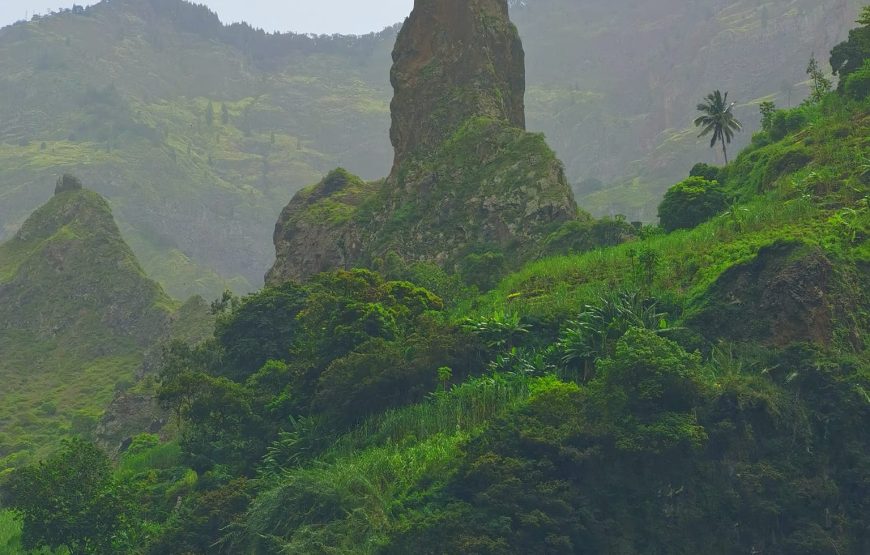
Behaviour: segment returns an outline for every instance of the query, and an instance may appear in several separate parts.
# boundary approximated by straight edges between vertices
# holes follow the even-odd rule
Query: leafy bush
[[[802,147],[796,147],[777,154],[770,158],[765,168],[762,180],[762,186],[767,187],[774,183],[777,179],[786,174],[793,173],[807,165],[812,161],[812,154],[806,149]]]
[[[691,229],[725,210],[727,206],[727,197],[716,181],[708,181],[700,177],[691,177],[686,180],[674,186],[667,192],[658,212],[661,227],[669,232],[679,229]]]
[[[770,138],[774,141],[778,141],[782,139],[787,135],[802,129],[806,122],[806,117],[802,107],[789,110],[781,110],[774,113],[772,119],[771,126],[769,132]]]
[[[466,283],[476,286],[481,290],[488,290],[494,287],[507,270],[507,262],[503,253],[495,252],[488,252],[481,254],[471,254],[464,258],[460,265],[460,274]]]
[[[689,176],[692,177],[699,177],[709,181],[720,181],[720,176],[723,169],[718,167],[709,165],[705,163],[698,163],[691,168]]]
[[[864,64],[860,69],[849,75],[846,79],[844,88],[847,95],[853,99],[862,100],[870,96],[870,59],[864,61]]]
[[[127,546],[122,542],[131,524],[132,507],[129,493],[112,479],[109,458],[94,445],[80,440],[72,440],[64,443],[62,451],[45,461],[22,468],[13,473],[5,488],[6,504],[23,515],[22,543],[28,550],[46,546],[52,548],[66,547],[73,553],[105,553],[123,551]]]
[[[571,221],[564,224],[557,230],[548,236],[545,241],[543,250],[546,255],[571,254],[589,251],[594,249],[618,245],[636,236],[638,231],[622,217],[616,217],[590,221]]]

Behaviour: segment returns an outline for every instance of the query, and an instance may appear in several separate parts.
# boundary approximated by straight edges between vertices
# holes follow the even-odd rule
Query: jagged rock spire
[[[507,0],[415,0],[415,7],[399,34],[393,54],[391,77],[394,93],[391,109],[392,117],[391,139],[395,150],[395,168],[411,154],[437,147],[471,117],[486,116],[505,121],[518,128],[525,128],[524,102],[525,84],[524,52],[518,33],[509,18]]]

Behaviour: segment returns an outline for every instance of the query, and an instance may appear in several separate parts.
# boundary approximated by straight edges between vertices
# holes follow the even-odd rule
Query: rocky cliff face
[[[416,0],[414,10],[398,36],[391,78],[394,89],[391,137],[396,152],[393,170],[385,181],[367,184],[339,169],[317,185],[298,194],[283,213],[274,231],[277,261],[267,276],[267,283],[274,284],[341,267],[364,266],[392,251],[407,261],[428,261],[453,269],[466,255],[494,249],[507,254],[510,261],[518,262],[530,255],[533,247],[564,222],[584,216],[579,214],[561,164],[541,136],[524,131],[523,98],[525,83],[522,45],[508,15],[507,0]]]
[[[524,98],[525,90],[524,52],[518,33],[509,18],[507,3],[502,0],[417,0],[413,11],[399,34],[393,53],[391,80],[393,88],[391,140],[395,151],[395,167],[399,166],[411,153],[430,151],[444,142],[470,117],[486,116],[505,121],[518,128],[525,128]]]

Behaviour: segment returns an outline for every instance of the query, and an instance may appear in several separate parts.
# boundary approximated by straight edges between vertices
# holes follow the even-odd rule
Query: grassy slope
[[[367,179],[382,177],[390,166],[388,69],[394,31],[362,39],[316,39],[292,47],[272,42],[280,56],[261,62],[215,35],[203,11],[191,22],[171,15],[171,3],[121,1],[102,4],[84,16],[65,14],[0,30],[0,231],[0,237],[11,235],[46,195],[59,169],[73,171],[110,199],[124,236],[148,273],[179,299],[198,293],[210,299],[229,287],[241,292],[257,288],[272,259],[271,236],[276,218],[293,193],[339,164]],[[693,161],[711,155],[685,128],[692,114],[682,109],[716,86],[730,90],[744,105],[738,115],[753,121],[754,100],[777,92],[777,82],[799,83],[805,78],[799,70],[811,51],[826,52],[851,24],[854,1],[829,0],[836,8],[803,0],[780,3],[726,0],[688,9],[672,0],[644,3],[577,3],[572,0],[534,0],[513,12],[528,53],[528,117],[530,130],[543,130],[575,182],[594,176],[608,182],[640,174],[627,185],[579,197],[581,206],[598,214],[616,211],[649,221],[662,190]],[[815,42],[801,25],[824,30],[825,37]],[[210,100],[216,113],[214,125],[206,125],[205,112]],[[706,67],[728,68],[721,74],[707,75]],[[225,103],[230,119],[222,124],[221,109]]]
[[[148,279],[120,235],[105,199],[87,190],[58,194],[30,217],[16,237],[0,246],[0,380],[4,384],[0,406],[0,468],[11,465],[25,457],[47,453],[59,438],[72,433],[88,433],[112,397],[116,385],[132,378],[146,347],[160,335],[176,305],[157,284]]]
[[[761,247],[782,239],[794,239],[817,245],[837,256],[857,264],[870,264],[870,252],[866,240],[870,216],[867,199],[870,116],[867,105],[842,106],[837,98],[825,115],[821,107],[807,110],[811,119],[804,130],[779,142],[758,148],[749,146],[726,172],[725,185],[739,200],[730,211],[695,229],[654,236],[642,241],[574,256],[551,258],[534,263],[508,278],[494,291],[464,309],[478,315],[496,311],[515,311],[531,318],[569,318],[608,289],[641,285],[639,255],[646,251],[655,253],[656,264],[651,288],[685,304],[692,304],[728,268],[752,259]],[[811,160],[805,167],[774,176],[769,184],[762,186],[768,167],[785,153],[797,149],[808,154]]]

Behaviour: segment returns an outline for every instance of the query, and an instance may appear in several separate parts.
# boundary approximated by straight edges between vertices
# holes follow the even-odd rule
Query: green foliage
[[[807,101],[810,103],[816,103],[821,102],[824,97],[832,90],[832,84],[821,69],[814,55],[810,59],[805,73],[810,77],[811,83],[810,96]]]
[[[798,107],[794,109],[785,111],[781,110],[775,112],[772,117],[769,133],[771,138],[775,141],[782,140],[787,135],[801,129],[806,124],[806,117],[804,111]]]
[[[660,227],[669,232],[679,229],[690,229],[708,220],[723,211],[727,205],[727,198],[718,182],[706,180],[700,177],[691,177],[668,190],[659,208]]]
[[[862,67],[850,74],[845,80],[845,84],[844,91],[848,96],[857,100],[862,100],[870,96],[870,58],[868,58]]]
[[[709,165],[705,163],[696,163],[689,172],[689,177],[700,177],[707,181],[719,181],[722,174],[722,168]]]
[[[251,499],[251,484],[243,479],[238,479],[211,490],[198,492],[184,499],[161,529],[158,537],[149,543],[147,553],[157,555],[168,553],[202,553],[229,552],[215,545],[216,541],[222,534],[225,528],[238,520],[247,508]]]
[[[777,153],[770,158],[766,165],[762,179],[762,186],[766,188],[771,186],[774,182],[782,176],[793,173],[809,164],[812,160],[812,155],[810,151],[805,148],[798,146]]]
[[[77,440],[64,442],[63,450],[53,457],[34,465],[23,467],[11,475],[5,488],[6,504],[23,515],[22,543],[27,548],[32,549],[46,546],[51,548],[66,547],[72,554],[108,552],[128,547],[124,544],[125,533],[132,524],[131,518],[133,511],[126,491],[112,480],[109,461],[105,454],[92,444]]]
[[[844,86],[848,84],[848,78],[854,73],[860,71],[870,56],[870,11],[865,5],[857,22],[862,26],[850,30],[848,40],[835,46],[831,52],[830,63],[834,74],[840,77],[839,89],[843,90]]]
[[[621,450],[654,453],[661,453],[677,448],[700,447],[706,439],[706,434],[692,413],[701,401],[703,389],[700,355],[687,353],[677,344],[658,336],[654,331],[633,327],[619,340],[612,358],[602,361],[599,366],[600,378],[591,384],[595,400],[606,419],[617,423],[616,447]]]
[[[571,221],[564,224],[546,238],[543,248],[544,253],[549,256],[561,254],[573,254],[585,252],[599,248],[604,248],[617,245],[630,240],[637,235],[637,230],[622,217],[609,218],[587,221]]]
[[[465,282],[475,286],[482,291],[488,290],[495,286],[504,275],[507,269],[507,262],[503,253],[495,252],[487,252],[482,254],[473,253],[465,257],[461,262],[459,272]]]
[[[278,287],[267,289],[258,294],[247,297],[230,311],[218,318],[215,330],[216,340],[224,345],[224,367],[228,369],[227,377],[242,381],[258,370],[270,359],[280,360],[288,357],[299,329],[297,317],[304,304],[306,293],[301,287],[289,282]]]
[[[776,112],[776,107],[774,103],[770,101],[766,101],[759,104],[759,109],[761,117],[762,130],[767,132],[771,131],[773,124],[773,118]]]
[[[665,333],[669,327],[668,315],[658,309],[656,300],[644,297],[636,292],[617,292],[605,296],[594,306],[586,306],[577,319],[566,323],[555,346],[555,352],[561,364],[569,372],[576,372],[581,381],[587,381],[592,378],[596,363],[599,359],[612,355],[617,342],[632,328],[646,329],[658,333]]]
[[[159,399],[182,422],[181,444],[191,465],[200,471],[226,464],[235,471],[249,476],[271,442],[291,430],[291,417],[320,417],[328,424],[323,431],[345,428],[376,411],[417,401],[437,387],[436,369],[445,363],[467,375],[477,366],[476,344],[457,328],[441,322],[433,315],[444,308],[441,298],[408,282],[387,281],[371,271],[355,270],[318,275],[305,285],[287,284],[265,290],[235,303],[232,299],[215,306],[220,311],[214,340],[193,348],[176,342],[166,351],[160,375]]]

